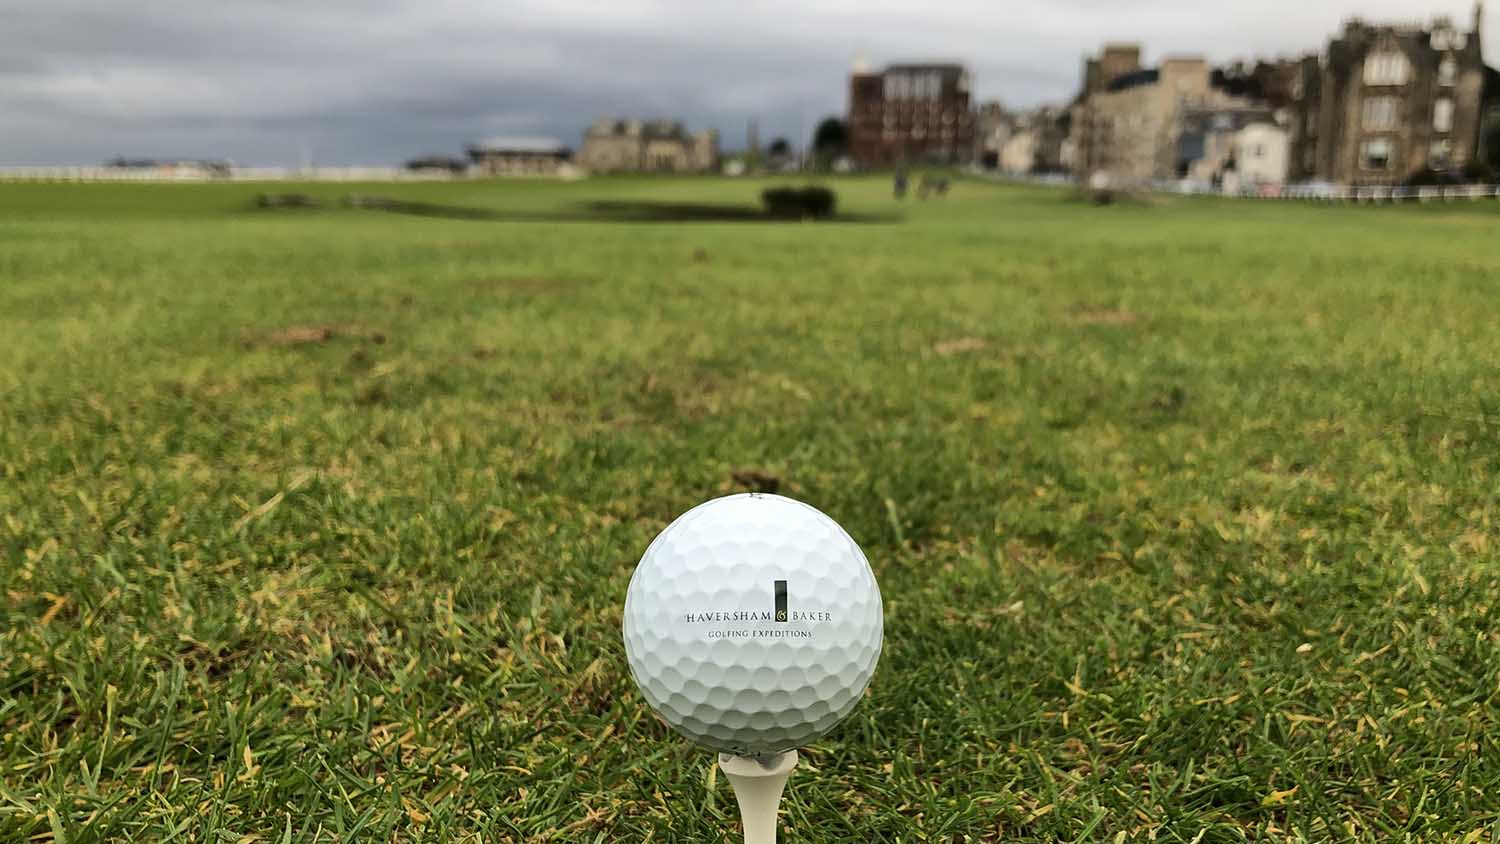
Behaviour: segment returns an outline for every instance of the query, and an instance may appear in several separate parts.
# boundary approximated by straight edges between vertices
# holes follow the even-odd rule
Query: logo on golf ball
[[[833,621],[833,614],[825,611],[802,611],[790,610],[788,606],[788,580],[777,579],[772,583],[773,610],[749,610],[733,611],[689,612],[684,615],[685,622],[696,625],[711,624],[756,624],[768,622],[802,625],[805,629],[766,628],[762,627],[738,628],[716,628],[707,632],[706,639],[744,638],[781,639],[790,638],[811,639],[815,637],[815,631],[809,626]]]

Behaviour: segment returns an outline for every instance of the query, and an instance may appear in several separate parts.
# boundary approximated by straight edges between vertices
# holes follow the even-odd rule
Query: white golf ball
[[[632,674],[648,704],[672,727],[690,740],[717,751],[745,755],[781,752],[821,738],[855,707],[874,672],[882,645],[883,609],[877,584],[865,556],[843,528],[817,509],[785,497],[751,493],[711,500],[680,516],[653,541],[632,575],[623,620],[624,646]]]

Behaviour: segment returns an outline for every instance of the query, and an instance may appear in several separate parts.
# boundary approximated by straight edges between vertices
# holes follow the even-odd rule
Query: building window
[[[1378,96],[1365,99],[1363,107],[1363,128],[1367,130],[1387,130],[1394,129],[1397,123],[1398,101],[1395,97]]]
[[[931,72],[926,75],[926,88],[925,92],[926,98],[935,101],[941,99],[941,74],[937,72]]]
[[[1441,61],[1438,71],[1438,81],[1439,85],[1447,87],[1452,86],[1456,83],[1457,70],[1457,63],[1450,55]]]
[[[1432,49],[1437,51],[1452,50],[1463,50],[1467,43],[1467,35],[1449,25],[1436,27],[1432,32],[1429,43]]]
[[[1452,131],[1454,111],[1454,101],[1449,98],[1441,98],[1435,101],[1433,116],[1433,128],[1435,132],[1446,133]]]
[[[1364,84],[1369,85],[1402,85],[1406,83],[1409,71],[1409,65],[1404,54],[1398,51],[1391,51],[1371,55],[1366,59],[1364,67]]]
[[[1429,152],[1429,162],[1430,166],[1437,167],[1447,164],[1452,153],[1453,143],[1449,138],[1432,142]]]
[[[1364,141],[1361,145],[1361,164],[1364,169],[1371,170],[1389,170],[1393,157],[1393,146],[1390,139],[1379,138]]]

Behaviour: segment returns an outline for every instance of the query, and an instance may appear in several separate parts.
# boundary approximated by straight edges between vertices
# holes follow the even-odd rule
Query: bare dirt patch
[[[964,353],[978,351],[989,347],[989,342],[983,338],[973,337],[966,337],[941,341],[933,345],[933,351],[940,356],[946,357]]]
[[[750,468],[743,468],[732,472],[731,479],[734,485],[752,492],[774,494],[778,492],[782,485],[782,479],[763,470]]]
[[[263,334],[246,336],[243,342],[247,348],[259,346],[282,347],[293,347],[325,344],[336,339],[355,339],[380,344],[386,341],[386,334],[358,324],[327,324],[294,325]]]

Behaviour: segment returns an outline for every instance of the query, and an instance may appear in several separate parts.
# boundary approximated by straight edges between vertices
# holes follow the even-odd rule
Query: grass
[[[834,734],[805,751],[782,811],[785,842],[1500,840],[1500,507],[1500,259],[1493,248],[1500,217],[1490,204],[1371,209],[1185,199],[1097,208],[1055,192],[959,182],[945,200],[894,203],[883,180],[842,180],[841,209],[902,220],[869,224],[539,223],[443,219],[347,209],[256,211],[253,186],[0,186],[0,841],[729,842],[739,834],[734,799],[707,754],[670,735],[646,710],[625,669],[618,627],[629,572],[652,536],[676,514],[759,473],[838,519],[867,550],[886,597],[886,650],[867,699]],[[762,185],[745,181],[613,180],[298,188],[329,198],[356,191],[498,212],[552,211],[591,201],[752,202]]]

